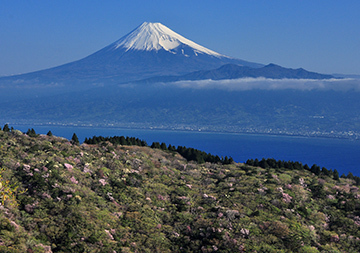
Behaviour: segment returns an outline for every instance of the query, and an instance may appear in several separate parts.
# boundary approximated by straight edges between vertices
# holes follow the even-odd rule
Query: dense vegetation
[[[160,149],[166,151],[177,152],[189,161],[195,161],[199,163],[209,162],[214,163],[230,164],[234,162],[232,157],[228,158],[227,156],[221,158],[218,156],[213,155],[209,153],[192,148],[188,148],[184,146],[180,146],[176,147],[170,144],[167,146],[164,142],[160,144],[159,142],[153,142],[150,147]],[[129,137],[119,136],[109,137],[95,136],[91,138],[85,138],[84,143],[89,144],[97,144],[107,142],[107,141],[113,144],[118,145],[131,145],[144,146],[148,146],[146,141],[133,137]]]
[[[75,134],[71,141],[48,134],[39,136],[31,130],[27,134],[5,127],[0,132],[0,164],[3,169],[0,174],[1,190],[8,189],[8,197],[15,196],[14,203],[10,198],[2,199],[5,203],[0,206],[0,252],[358,252],[360,247],[360,192],[353,175],[345,177],[336,177],[335,172],[313,166],[313,170],[296,162],[285,162],[272,159],[253,161],[249,160],[247,164],[233,163],[227,164],[189,161],[172,148],[163,150],[145,145],[114,144],[108,140],[93,144],[77,144]]]

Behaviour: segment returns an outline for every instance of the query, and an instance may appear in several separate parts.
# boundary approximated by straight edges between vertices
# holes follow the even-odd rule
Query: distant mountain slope
[[[301,68],[297,69],[285,68],[274,64],[270,64],[259,68],[252,68],[248,66],[241,66],[234,64],[226,64],[217,69],[197,71],[183,75],[179,76],[164,76],[154,77],[143,80],[137,81],[139,83],[171,82],[177,81],[190,80],[205,80],[210,79],[215,80],[230,79],[234,79],[246,77],[262,77],[276,79],[281,79],[285,78],[292,79],[325,79],[336,78],[331,75],[327,75],[308,71]]]
[[[216,68],[228,63],[232,63],[246,66],[257,67],[262,67],[263,65],[229,57],[218,53],[197,44],[176,33],[160,23],[149,23],[145,22],[137,28],[117,41],[87,57],[73,62],[56,67],[26,74],[15,76],[0,78],[0,85],[5,84],[11,85],[18,84],[23,85],[27,84],[32,85],[36,84],[45,85],[53,84],[62,85],[69,85],[73,88],[74,84],[87,86],[99,83],[103,85],[143,79],[150,77],[162,75],[180,75],[194,71],[210,69]]]

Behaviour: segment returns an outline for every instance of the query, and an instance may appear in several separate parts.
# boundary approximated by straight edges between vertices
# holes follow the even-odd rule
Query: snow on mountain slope
[[[122,47],[128,50],[134,49],[135,50],[143,50],[147,51],[164,49],[175,54],[177,53],[172,50],[178,47],[182,44],[184,44],[190,47],[194,50],[194,54],[201,53],[210,55],[218,57],[228,57],[206,48],[191,41],[173,31],[167,27],[160,23],[155,23],[145,22],[134,30],[113,44],[115,49]],[[184,50],[180,51],[185,55]]]

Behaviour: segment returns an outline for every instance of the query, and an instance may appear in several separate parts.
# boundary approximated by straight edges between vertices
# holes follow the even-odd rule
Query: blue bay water
[[[310,165],[315,164],[328,169],[337,169],[340,175],[344,173],[346,175],[350,172],[357,176],[360,176],[360,141],[349,140],[345,139],[315,138],[285,136],[246,134],[220,133],[197,132],[183,131],[149,130],[133,129],[105,128],[77,127],[35,126],[22,126],[13,125],[14,128],[25,132],[30,128],[34,128],[37,133],[45,134],[50,130],[55,136],[59,136],[71,139],[74,132],[82,143],[86,137],[101,136],[126,136],[139,138],[146,141],[150,146],[152,142],[165,142],[167,145],[192,147],[215,155],[224,156],[231,156],[236,162],[244,162],[249,159],[273,158],[277,160],[294,161],[298,161]]]

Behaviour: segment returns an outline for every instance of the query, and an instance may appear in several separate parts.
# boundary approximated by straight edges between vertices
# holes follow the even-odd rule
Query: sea
[[[16,129],[25,132],[29,129],[33,128],[38,134],[46,134],[49,130],[56,136],[64,137],[70,140],[75,132],[81,143],[87,138],[95,136],[124,136],[135,137],[145,141],[150,145],[154,142],[166,143],[167,145],[192,147],[221,157],[230,156],[237,162],[244,162],[249,159],[273,158],[277,160],[292,161],[298,161],[311,167],[313,164],[333,170],[336,169],[340,175],[351,173],[356,176],[360,176],[360,140],[290,136],[258,134],[226,133],[193,131],[152,130],[140,129],[102,128],[92,127],[58,126],[40,126],[10,125]]]

